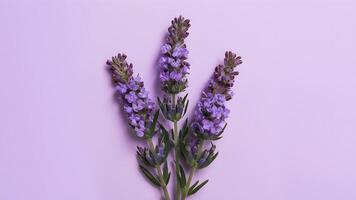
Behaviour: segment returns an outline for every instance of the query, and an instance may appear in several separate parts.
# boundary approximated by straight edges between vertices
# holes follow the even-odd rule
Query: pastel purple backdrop
[[[109,76],[104,67],[106,59],[120,52],[125,52],[136,70],[143,78],[154,99],[158,70],[155,64],[163,37],[172,18],[180,14],[191,19],[192,25],[187,43],[190,53],[191,72],[188,91],[192,110],[215,66],[222,61],[225,50],[237,51],[243,58],[244,64],[240,66],[234,99],[228,105],[232,111],[224,137],[217,145],[220,155],[212,165],[198,174],[199,179],[209,178],[210,182],[193,199],[213,200],[217,199],[256,200],[356,200],[356,105],[356,68],[356,4],[351,1],[251,1],[122,1],[116,0],[92,1],[21,1],[1,0],[0,5],[0,56],[1,60],[0,91],[0,200],[76,200],[159,199],[159,191],[147,183],[137,169],[135,150],[137,143],[128,133],[126,121],[118,111],[119,107],[114,100]]]

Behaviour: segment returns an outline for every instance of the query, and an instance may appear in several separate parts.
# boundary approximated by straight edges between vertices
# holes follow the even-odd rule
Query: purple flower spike
[[[172,47],[168,44],[164,44],[161,49],[162,53],[164,54],[170,51]]]
[[[111,68],[112,75],[115,86],[118,93],[121,97],[123,101],[124,105],[124,110],[128,117],[129,123],[132,127],[138,137],[144,137],[147,131],[153,123],[153,112],[155,108],[154,102],[148,97],[148,93],[144,86],[145,85],[138,74],[135,78],[133,75],[133,68],[132,64],[128,64],[126,60],[126,55],[120,53],[117,57],[113,57],[111,61],[106,62]]]
[[[159,61],[159,64],[161,68],[160,79],[162,85],[162,89],[167,93],[172,94],[176,94],[180,92],[184,91],[187,86],[187,80],[186,75],[190,73],[188,73],[189,67],[189,63],[186,61],[189,53],[183,40],[188,36],[188,30],[190,26],[190,21],[181,17],[174,19],[171,25],[168,30],[169,34],[167,38],[167,43],[163,45],[161,49],[162,53],[162,56]]]
[[[192,123],[192,127],[195,133],[199,136],[205,139],[218,139],[222,133],[226,125],[225,119],[226,120],[230,112],[225,106],[225,102],[232,98],[232,93],[231,89],[234,83],[234,79],[238,72],[233,70],[236,66],[242,63],[241,59],[242,58],[231,52],[226,52],[225,56],[224,65],[218,65],[215,69],[214,75],[210,81],[207,91],[203,92],[203,96],[198,103],[194,115],[194,122]]]

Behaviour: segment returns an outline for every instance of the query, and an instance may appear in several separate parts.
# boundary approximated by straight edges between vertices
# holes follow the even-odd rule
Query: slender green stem
[[[191,182],[196,170],[196,167],[192,167],[192,169],[190,171],[187,183],[182,192],[181,200],[185,200],[189,190]]]
[[[189,191],[190,185],[193,177],[195,173],[197,168],[195,167],[197,166],[193,166],[190,171],[187,183],[185,187],[183,189],[182,193],[181,200],[185,200],[187,195]],[[203,144],[203,142],[205,141],[201,140],[200,141],[197,152],[197,157],[196,157],[197,159],[201,156]]]
[[[173,123],[174,145],[175,143],[175,159],[174,157],[175,163],[175,169],[178,170],[179,168],[179,149],[178,145],[179,141],[178,130],[178,123],[179,122],[175,121]],[[181,194],[180,187],[178,181],[178,179],[176,179],[174,195],[174,199],[177,200],[181,199],[180,198],[180,192]],[[176,105],[177,98],[176,94],[172,94],[173,106],[174,108]]]
[[[160,183],[164,193],[165,200],[170,200],[170,196],[167,189],[165,181],[163,177],[162,171],[160,166],[158,165],[155,166],[160,182]],[[154,146],[152,140],[152,138],[148,138],[150,139],[147,139],[147,142],[149,147],[152,152],[154,152]]]

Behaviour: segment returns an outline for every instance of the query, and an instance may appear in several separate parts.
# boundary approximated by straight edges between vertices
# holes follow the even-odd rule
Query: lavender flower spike
[[[172,20],[172,24],[167,31],[169,32],[166,43],[161,47],[162,55],[159,61],[159,64],[161,68],[160,76],[160,80],[162,85],[162,89],[167,93],[172,94],[176,94],[183,91],[187,86],[187,80],[186,76],[188,73],[189,68],[189,64],[186,60],[189,53],[183,40],[190,34],[187,32],[190,26],[190,21],[181,17]]]
[[[107,61],[107,63],[110,67],[113,81],[115,85],[117,92],[122,99],[124,106],[124,110],[128,117],[130,126],[134,129],[135,132],[138,137],[148,137],[152,134],[149,130],[153,124],[154,119],[153,114],[154,116],[155,103],[148,97],[148,93],[145,89],[144,84],[139,75],[135,77],[133,75],[133,65],[127,63],[126,58],[127,56],[123,54],[117,54],[119,56],[113,57],[111,61]]]
[[[194,114],[194,121],[192,125],[194,132],[200,137],[207,139],[213,139],[211,140],[219,139],[226,125],[225,119],[226,120],[230,111],[225,107],[225,102],[232,98],[232,91],[231,89],[234,83],[234,79],[238,72],[233,70],[236,66],[242,63],[241,57],[231,52],[226,52],[225,54],[224,65],[218,65],[215,69],[214,75],[213,76],[209,83],[207,91],[203,93],[201,100],[197,103],[197,108]]]

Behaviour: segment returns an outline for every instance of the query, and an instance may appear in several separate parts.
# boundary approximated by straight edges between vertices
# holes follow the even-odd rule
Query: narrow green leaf
[[[186,138],[187,135],[189,130],[188,119],[189,118],[187,118],[184,123],[181,130],[180,129],[179,135],[182,141]]]
[[[220,137],[216,137],[210,139],[214,141],[221,139],[223,137],[221,136]]]
[[[215,155],[214,153],[214,156],[213,156],[206,161],[203,165],[199,166],[200,169],[204,168],[208,166],[215,160],[219,153],[218,151]]]
[[[166,185],[168,185],[170,179],[171,173],[170,171],[168,174],[168,175],[165,180]]]
[[[179,163],[180,178],[180,184],[181,188],[184,188],[186,184],[186,176],[183,168]]]
[[[154,131],[155,131],[156,125],[158,118],[159,114],[159,110],[157,110],[154,116],[154,118],[151,126],[149,130],[150,135],[153,135]]]
[[[203,182],[199,185],[191,190],[191,188],[188,192],[188,196],[192,195],[199,191],[209,180],[207,178],[207,180]]]
[[[152,183],[155,185],[160,187],[161,185],[160,183],[154,175],[152,175],[152,173],[144,167],[141,165],[139,165],[140,168],[143,173],[151,182]]]
[[[179,168],[178,169],[176,168],[175,172],[176,172],[176,177],[179,184],[181,183],[180,171]],[[177,167],[177,166],[176,166]]]
[[[161,101],[159,97],[157,97],[158,104],[165,118],[167,118],[167,110],[163,103]]]
[[[183,105],[184,104],[188,96],[188,92],[184,97],[182,101]]]
[[[183,116],[185,116],[185,114],[186,114],[189,103],[189,99],[185,105],[184,112],[183,111]]]
[[[167,161],[166,161],[163,166],[163,175],[164,179],[166,179],[168,175],[168,168]]]
[[[200,180],[197,181],[190,187],[188,191],[191,191],[192,190],[198,185],[199,181]]]
[[[221,135],[223,133],[227,126],[227,124],[226,122],[223,128],[219,134],[217,135]]]

